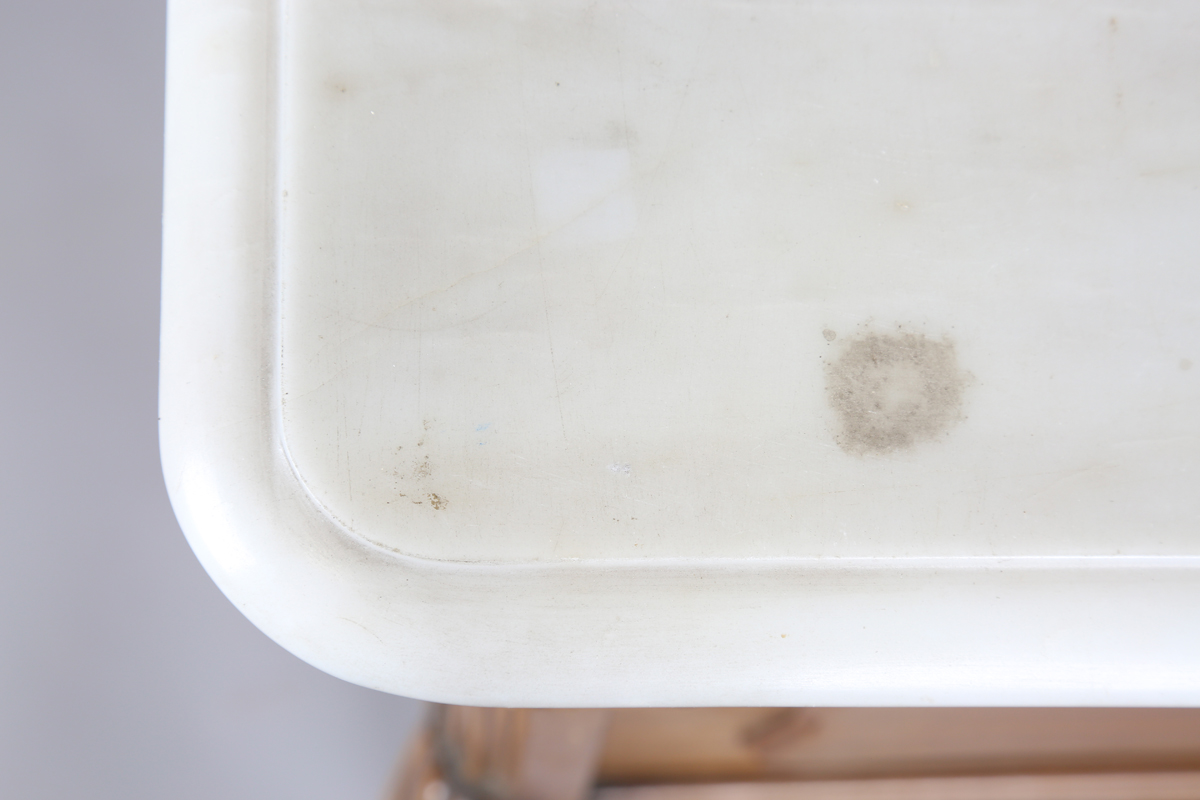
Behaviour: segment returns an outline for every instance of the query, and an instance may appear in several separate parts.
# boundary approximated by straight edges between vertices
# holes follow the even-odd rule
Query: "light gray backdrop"
[[[157,453],[156,402],[165,3],[161,0],[0,0],[0,558],[0,798],[221,799],[378,798],[421,707],[418,703],[351,686],[305,665],[262,636],[228,603],[202,571],[178,529],[163,488]]]

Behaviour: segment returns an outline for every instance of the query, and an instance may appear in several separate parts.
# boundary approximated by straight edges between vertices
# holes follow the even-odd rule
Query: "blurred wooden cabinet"
[[[425,728],[406,760],[394,800],[577,800],[594,794],[602,800],[848,800],[852,798],[1002,800],[1042,798],[1093,800],[1177,800],[1200,797],[1200,712],[1188,709],[854,708],[720,708],[582,710],[493,709],[434,705]]]

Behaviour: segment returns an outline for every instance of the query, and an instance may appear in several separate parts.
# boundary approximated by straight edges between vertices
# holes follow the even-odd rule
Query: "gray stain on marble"
[[[970,376],[959,369],[954,345],[949,339],[935,340],[918,333],[899,332],[892,335],[870,332],[847,341],[840,349],[840,355],[827,366],[827,398],[839,417],[840,429],[837,440],[843,450],[854,455],[883,454],[910,448],[919,443],[937,439],[962,418],[963,393]]]

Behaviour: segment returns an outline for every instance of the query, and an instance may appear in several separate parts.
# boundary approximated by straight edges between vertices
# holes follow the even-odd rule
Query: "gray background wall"
[[[194,559],[173,518],[158,469],[156,401],[165,3],[161,0],[2,0],[0,9],[0,525],[0,798],[378,798],[421,708],[418,703],[351,686],[308,667],[261,635],[224,599]]]

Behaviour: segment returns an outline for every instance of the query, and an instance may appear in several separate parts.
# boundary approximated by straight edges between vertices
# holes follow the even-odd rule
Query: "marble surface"
[[[212,575],[258,625],[304,658],[360,683],[442,700],[538,704],[1195,702],[1194,613],[1200,540],[1200,367],[1200,93],[1200,11],[1188,4],[646,3],[175,3],[169,100],[163,397],[164,463],[181,522]]]
[[[298,475],[326,511],[363,538],[411,555],[452,560],[541,561],[573,558],[1190,554],[1200,553],[1200,368],[1200,192],[1200,51],[1177,6],[1092,9],[1045,3],[976,6],[951,15],[939,4],[383,4],[352,11],[336,1],[297,4],[285,17],[280,186],[283,432]]]

